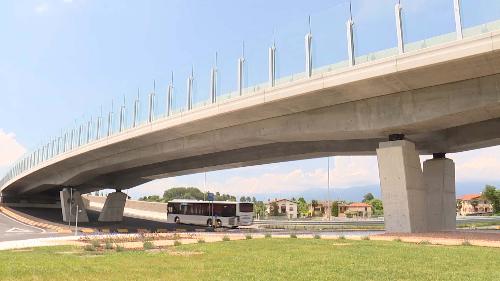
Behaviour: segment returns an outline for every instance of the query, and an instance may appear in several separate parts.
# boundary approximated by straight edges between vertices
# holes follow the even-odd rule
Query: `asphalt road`
[[[51,237],[61,235],[54,232],[50,232],[43,229],[32,226],[27,225],[21,222],[15,220],[1,213],[0,214],[0,242],[30,239],[39,238]]]

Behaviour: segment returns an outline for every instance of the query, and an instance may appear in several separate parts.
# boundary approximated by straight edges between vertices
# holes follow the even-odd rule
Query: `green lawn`
[[[170,248],[157,252],[132,251],[120,252],[110,251],[105,253],[85,252],[80,248],[64,247],[37,248],[30,251],[0,251],[0,280],[454,280],[500,280],[500,249],[469,246],[443,246],[421,245],[398,242],[335,240],[303,239],[282,239],[272,238],[185,245]]]

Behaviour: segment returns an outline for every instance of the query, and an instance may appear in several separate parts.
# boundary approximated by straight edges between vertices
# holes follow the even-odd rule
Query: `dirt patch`
[[[61,252],[56,252],[56,254],[67,255],[78,255],[82,253],[78,251],[63,251]]]
[[[34,250],[31,248],[26,248],[24,249],[19,249],[11,250],[11,252],[31,252]]]
[[[347,246],[352,244],[350,243],[334,243],[330,245],[337,246]]]

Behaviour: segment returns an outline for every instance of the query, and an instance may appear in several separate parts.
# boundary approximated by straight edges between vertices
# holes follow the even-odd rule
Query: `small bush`
[[[113,244],[111,242],[107,241],[105,243],[105,249],[109,249],[107,250],[112,249],[113,249]]]
[[[200,238],[200,240],[199,238],[197,242],[201,244],[206,242],[205,241],[203,238]]]
[[[347,238],[343,235],[341,235],[337,238],[340,240],[344,240]]]
[[[314,239],[321,239],[321,236],[319,234],[315,234],[314,237]]]
[[[398,237],[399,238],[396,238],[392,241],[398,242],[402,242],[402,239]]]
[[[472,246],[472,245],[468,240],[464,240],[461,245],[464,246]]]
[[[363,235],[362,240],[370,240],[370,237],[368,236],[364,236]]]
[[[297,235],[295,234],[290,234],[290,238],[297,238]]]
[[[144,240],[143,245],[144,250],[147,250],[155,248],[154,244],[150,241],[145,241]]]
[[[115,249],[117,253],[118,252],[123,252],[125,250],[123,246],[119,245],[116,245]]]
[[[92,244],[88,244],[84,246],[84,250],[87,251],[96,251],[96,249]]]
[[[427,240],[423,240],[421,241],[416,244],[423,245],[430,245],[431,243]]]
[[[244,237],[248,240],[253,238],[252,235],[248,234]]]
[[[100,247],[100,243],[99,240],[91,240],[91,245],[95,248],[96,248]]]
[[[230,237],[226,235],[224,235],[222,239],[222,241],[230,241]]]
[[[273,236],[269,233],[266,233],[265,236],[265,238],[270,238]]]

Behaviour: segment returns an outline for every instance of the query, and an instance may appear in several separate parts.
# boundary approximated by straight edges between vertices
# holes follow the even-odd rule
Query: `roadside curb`
[[[41,222],[33,220],[19,214],[10,208],[9,208],[5,206],[0,206],[0,213],[1,213],[13,219],[28,225],[40,228],[45,229],[53,230],[59,233],[71,233],[71,230],[66,227],[62,227],[48,223],[49,222]]]

